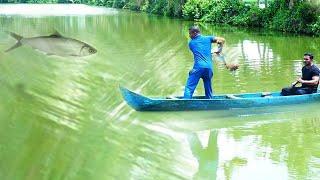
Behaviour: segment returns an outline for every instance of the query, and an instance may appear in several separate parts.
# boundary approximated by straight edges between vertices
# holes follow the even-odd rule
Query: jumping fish
[[[86,56],[94,54],[98,51],[97,50],[88,44],[78,40],[62,36],[61,34],[56,31],[56,32],[48,36],[42,36],[27,38],[25,38],[17,34],[12,32],[8,32],[11,36],[17,40],[17,43],[13,46],[6,50],[5,52],[7,52],[19,47],[24,44],[28,45],[34,49],[36,49],[43,52],[48,55],[69,56]]]

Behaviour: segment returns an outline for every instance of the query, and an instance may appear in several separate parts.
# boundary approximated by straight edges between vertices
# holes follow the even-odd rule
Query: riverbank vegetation
[[[288,32],[314,34],[319,34],[320,21],[319,17],[320,13],[318,6],[308,1],[302,1],[276,0],[271,2],[264,8],[260,8],[257,3],[249,4],[243,2],[230,0],[228,1],[193,0],[189,0],[183,7],[183,16],[189,19],[193,19],[207,22],[228,24],[236,26],[258,27],[267,28]]]
[[[183,19],[220,24],[228,24],[234,26],[239,26],[263,28],[277,30],[285,32],[302,33],[313,35],[320,35],[320,9],[318,0],[0,0],[3,3],[81,3],[93,5],[110,7],[127,9],[168,16],[172,17],[185,18]]]

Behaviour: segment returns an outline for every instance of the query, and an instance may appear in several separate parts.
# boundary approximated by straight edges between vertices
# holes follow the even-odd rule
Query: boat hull
[[[131,91],[123,87],[120,87],[120,90],[126,102],[133,108],[138,111],[188,111],[211,110],[222,110],[238,108],[246,108],[259,107],[270,106],[289,105],[307,103],[316,102],[320,101],[320,93],[309,94],[305,95],[287,96],[281,96],[279,92],[274,92],[267,96],[262,97],[263,93],[256,93],[236,94],[234,95],[235,99],[228,99],[226,95],[217,95],[212,98],[214,99],[206,99],[202,96],[197,96],[192,99],[182,99],[182,97],[176,97],[176,99],[156,98],[150,98]]]

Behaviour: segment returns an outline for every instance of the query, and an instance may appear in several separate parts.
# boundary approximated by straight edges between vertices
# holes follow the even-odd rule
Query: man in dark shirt
[[[313,64],[313,55],[310,53],[305,53],[304,56],[304,62],[305,66],[302,69],[302,78],[298,78],[296,82],[293,83],[291,87],[285,88],[282,89],[281,95],[285,96],[292,95],[296,95],[309,94],[317,92],[318,85],[319,81],[319,77],[320,71],[318,67]],[[300,87],[295,87],[296,83],[297,84],[300,83],[303,85]]]

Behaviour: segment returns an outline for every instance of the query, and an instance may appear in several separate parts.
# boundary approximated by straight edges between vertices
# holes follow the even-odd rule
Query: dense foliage
[[[224,23],[237,26],[265,27],[287,32],[317,34],[319,33],[320,17],[319,19],[320,12],[318,7],[307,2],[301,1],[297,1],[293,5],[289,5],[287,0],[276,0],[270,3],[267,8],[258,8],[257,4],[247,5],[236,0],[222,1],[198,0],[190,0],[184,5],[183,14],[186,18],[215,23]]]
[[[150,13],[164,15],[174,17],[182,17],[189,20],[201,21],[205,22],[229,24],[235,26],[258,27],[263,27],[288,32],[313,34],[320,35],[320,11],[318,5],[312,4],[313,0],[248,0],[0,0],[0,2],[8,3],[84,3],[93,5],[129,9],[139,11],[144,11]],[[268,3],[266,8],[258,8],[259,2],[266,2]]]

